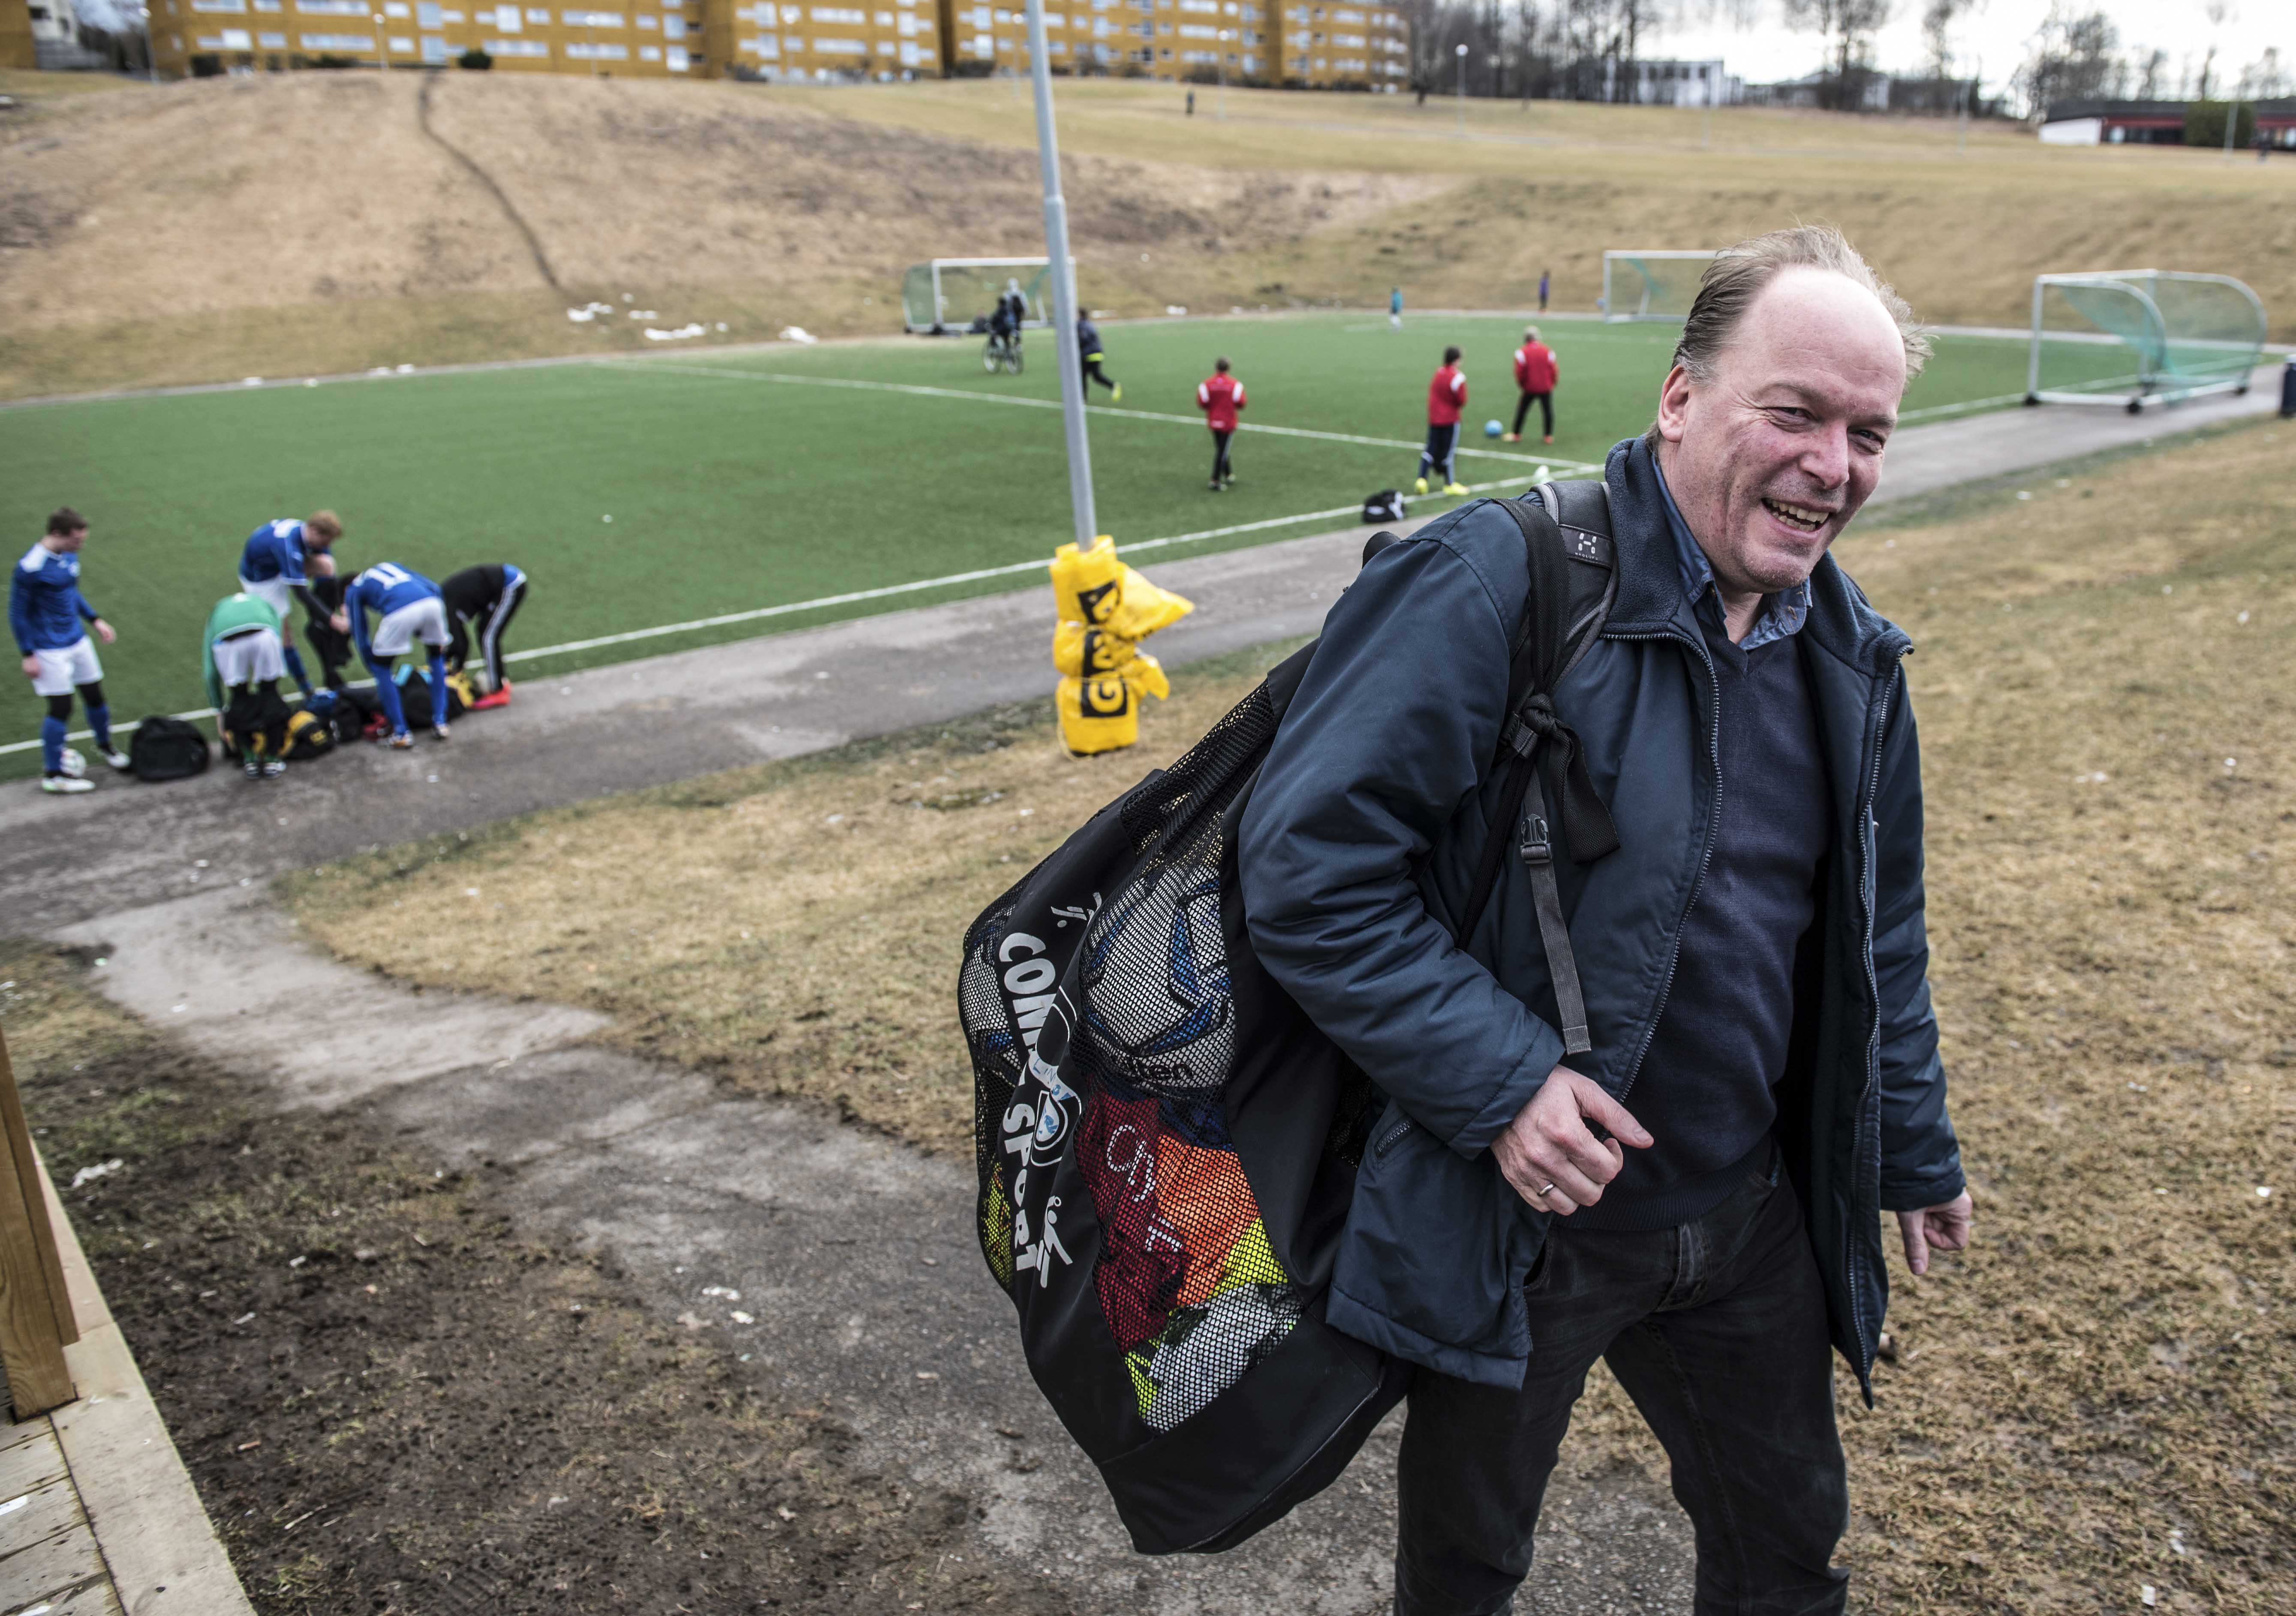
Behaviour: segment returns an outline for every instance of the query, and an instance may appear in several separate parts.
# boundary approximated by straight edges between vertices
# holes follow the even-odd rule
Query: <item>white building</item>
[[[1649,105],[1702,106],[1734,104],[1742,99],[1743,80],[1727,74],[1722,60],[1705,61],[1637,60],[1628,65],[1632,76],[1628,94],[1618,94],[1619,62],[1611,59],[1604,62],[1603,100]]]

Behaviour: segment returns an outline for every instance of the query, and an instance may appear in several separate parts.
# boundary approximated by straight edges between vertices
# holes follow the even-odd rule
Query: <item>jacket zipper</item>
[[[1852,1139],[1853,1169],[1862,1178],[1866,1169],[1866,1116],[1878,1089],[1881,1026],[1877,971],[1874,957],[1878,878],[1878,849],[1874,816],[1890,701],[1890,685],[1911,644],[1900,644],[1875,677],[1879,688],[1871,734],[1872,760],[1856,807],[1858,822],[1860,853],[1861,959],[1868,988],[1871,1017],[1865,1085],[1853,1115]],[[1857,1371],[1869,1397],[1874,1333],[1868,1330],[1858,1281],[1864,1261],[1862,1241],[1854,1236],[1844,1243],[1844,1287],[1852,1310],[1852,1323],[1861,1360]]]
[[[1693,906],[1712,858],[1722,787],[1718,742],[1718,677],[1705,644],[1677,631],[1610,634],[1607,630],[1603,637],[1627,641],[1669,640],[1694,648],[1708,676],[1710,759],[1716,790],[1702,839],[1702,856],[1697,873],[1676,924],[1667,968],[1653,1004],[1644,1022],[1644,1031],[1616,1097],[1622,1103],[1634,1086],[1665,1006],[1678,964],[1681,930]]]

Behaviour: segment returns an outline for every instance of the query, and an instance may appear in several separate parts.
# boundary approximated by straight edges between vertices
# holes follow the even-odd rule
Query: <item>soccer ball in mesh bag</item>
[[[84,777],[88,770],[85,756],[75,748],[67,747],[62,750],[61,756],[62,769],[65,775],[74,778]]]
[[[1217,866],[1185,862],[1163,866],[1128,887],[1101,910],[1086,939],[1083,976],[1086,1038],[1127,1081],[1151,1093],[1205,1093],[1224,1084],[1233,1062],[1234,1010],[1221,922]]]

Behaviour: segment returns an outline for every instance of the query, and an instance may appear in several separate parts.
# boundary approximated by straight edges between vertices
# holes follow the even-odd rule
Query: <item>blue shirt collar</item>
[[[1674,501],[1655,453],[1650,457],[1675,544],[1683,589],[1694,611],[1710,608],[1718,627],[1722,620],[1718,594],[1710,561],[1693,536]],[[1765,597],[1761,611],[1739,647],[1744,652],[1798,633],[1806,624],[1812,599],[1811,584],[1806,579],[1789,589]]]

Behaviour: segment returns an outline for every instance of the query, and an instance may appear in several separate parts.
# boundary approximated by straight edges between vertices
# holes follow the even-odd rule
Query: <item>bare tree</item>
[[[2129,65],[2118,54],[2119,33],[2109,16],[2101,11],[2076,14],[2060,2],[2051,9],[2034,41],[2034,50],[2017,74],[2017,82],[2032,111],[2045,114],[2052,105],[2076,101],[2117,98],[2126,91]]]
[[[2137,86],[2136,95],[2138,100],[2163,99],[2168,87],[2169,64],[2167,52],[2155,46],[2145,53],[2136,64]]]
[[[1854,73],[1866,63],[1874,35],[1886,23],[1893,8],[1893,0],[1782,0],[1782,16],[1789,27],[1818,34],[1824,44],[1825,78],[1821,101],[1839,108],[1855,101]]]

